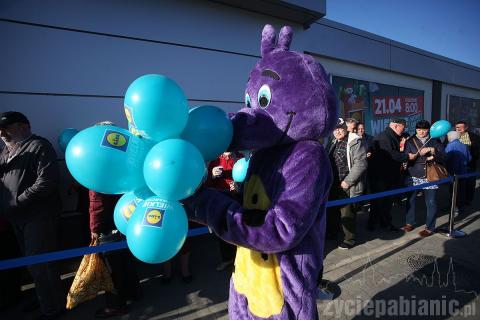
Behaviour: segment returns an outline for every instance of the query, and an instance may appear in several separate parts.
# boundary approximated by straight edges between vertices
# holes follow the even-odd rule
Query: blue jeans
[[[424,194],[427,211],[426,224],[426,228],[430,231],[435,231],[436,216],[437,212],[436,189],[422,189],[423,194]],[[408,201],[406,205],[406,223],[413,226],[416,224],[415,219],[415,206],[417,191],[415,191],[408,194]]]

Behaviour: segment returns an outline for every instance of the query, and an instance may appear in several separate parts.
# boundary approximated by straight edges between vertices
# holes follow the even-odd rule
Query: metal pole
[[[457,175],[454,175],[453,189],[452,194],[451,208],[449,216],[449,224],[448,229],[444,228],[439,228],[437,231],[442,234],[443,234],[448,237],[453,238],[458,238],[465,237],[466,233],[460,230],[455,230],[454,227],[454,223],[456,203],[458,188],[459,179]]]
[[[449,234],[452,234],[454,223],[456,202],[457,198],[458,186],[458,179],[457,175],[454,175],[453,190],[452,195],[451,208],[449,218]]]

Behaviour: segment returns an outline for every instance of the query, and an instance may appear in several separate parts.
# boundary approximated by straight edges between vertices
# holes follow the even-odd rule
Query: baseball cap
[[[340,128],[347,129],[347,127],[346,123],[343,118],[339,118],[335,127],[335,129]]]
[[[405,126],[406,126],[406,120],[402,118],[392,118],[390,122],[393,123],[401,124]]]
[[[25,115],[19,112],[13,111],[6,111],[8,112],[3,112],[0,116],[0,128],[1,128],[5,127],[14,123],[24,123],[30,125],[29,121]]]

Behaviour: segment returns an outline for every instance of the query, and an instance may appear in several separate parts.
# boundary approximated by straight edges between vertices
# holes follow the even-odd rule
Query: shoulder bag
[[[448,171],[447,170],[443,165],[439,164],[434,160],[432,161],[427,161],[425,164],[425,176],[428,182],[432,182],[440,180],[448,177],[449,175]],[[415,139],[415,137],[412,137],[414,143],[418,151],[418,153],[420,149]]]

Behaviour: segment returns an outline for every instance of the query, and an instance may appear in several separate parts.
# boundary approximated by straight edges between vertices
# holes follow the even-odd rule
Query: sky
[[[362,0],[327,0],[327,14],[325,18],[357,28],[437,54],[475,66],[480,68],[480,0]]]

